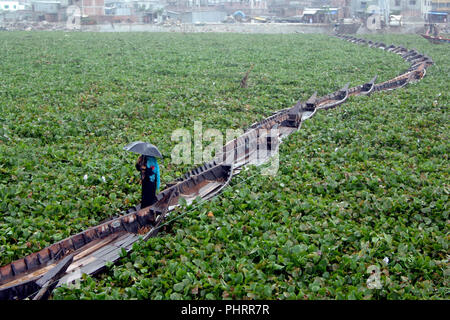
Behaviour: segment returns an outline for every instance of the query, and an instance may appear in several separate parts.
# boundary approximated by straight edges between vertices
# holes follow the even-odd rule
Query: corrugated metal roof
[[[447,12],[439,12],[435,11],[432,11],[428,12],[428,14],[437,15],[447,15]]]
[[[304,15],[313,15],[317,13],[318,10],[319,12],[319,9],[305,9],[303,12]]]

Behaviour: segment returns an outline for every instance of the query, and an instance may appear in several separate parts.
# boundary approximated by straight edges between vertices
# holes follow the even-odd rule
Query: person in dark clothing
[[[136,164],[136,168],[141,174],[142,193],[141,208],[144,208],[154,204],[157,200],[156,193],[160,186],[160,178],[159,165],[154,157],[141,155],[138,159]]]
[[[435,37],[439,37],[440,29],[439,31],[439,26],[435,24],[434,25],[434,29],[433,34]]]

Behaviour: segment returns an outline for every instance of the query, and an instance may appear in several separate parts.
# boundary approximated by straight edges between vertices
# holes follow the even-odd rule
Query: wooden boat
[[[429,66],[430,62],[428,61],[422,61],[412,66],[409,72],[412,73],[410,80],[410,82],[416,82],[424,78],[426,74],[426,68]]]
[[[375,76],[372,80],[366,83],[349,89],[348,91],[348,95],[350,96],[369,95],[371,94],[375,86],[375,82],[377,78],[377,76]]]
[[[269,128],[273,128],[275,124],[279,124],[287,118],[287,115],[291,109],[292,108],[286,108],[275,113],[271,116],[261,121],[254,123],[250,126],[250,129],[264,128],[269,129]]]
[[[315,93],[305,102],[299,101],[289,110],[288,117],[283,121],[282,125],[285,127],[298,129],[300,126],[302,121],[306,120],[310,118],[315,114],[317,110],[316,106],[317,100],[317,93]]]
[[[427,68],[429,66],[430,66],[434,63],[432,59],[426,55],[422,55],[418,57],[410,60],[411,66],[408,70],[410,71],[416,69],[421,63],[425,63]]]
[[[415,53],[415,54],[410,55],[403,60],[410,62],[415,61],[421,59],[423,59],[425,56],[424,55],[419,53]]]
[[[318,100],[316,104],[316,108],[319,109],[323,109],[327,110],[328,109],[333,108],[345,102],[348,97],[349,88],[349,83],[347,83],[344,87],[337,91],[333,93],[320,98]]]
[[[408,61],[422,56],[416,49],[412,49],[402,54],[401,55],[402,58],[406,61]]]
[[[317,92],[315,92],[302,106],[299,111],[301,115],[300,117],[302,122],[314,116],[317,111]]]
[[[73,257],[69,264],[64,264],[65,268],[59,276],[58,285],[65,283],[70,283],[80,278],[83,273],[94,274],[104,269],[107,262],[113,262],[120,258],[121,250],[130,251],[134,242],[141,237],[148,238],[157,234],[161,223],[164,219],[166,214],[178,206],[179,199],[184,198],[189,205],[197,197],[207,199],[217,194],[227,185],[231,179],[233,171],[231,165],[220,164],[212,167],[175,184],[161,192],[157,196],[158,200],[154,205],[121,216],[65,239],[37,252],[15,261],[0,268],[0,300],[11,299],[22,299],[32,296],[40,287],[41,279],[50,273],[54,272],[55,268],[61,268],[60,262],[69,256]]]
[[[437,44],[446,43],[450,43],[450,39],[441,37],[436,37],[424,34],[420,35],[432,43]]]
[[[399,55],[401,55],[409,51],[408,50],[408,49],[405,48],[401,46],[397,46],[396,48],[391,51],[391,52],[395,53]]]
[[[397,89],[401,88],[405,86],[409,83],[410,79],[410,74],[408,73],[409,74],[404,74],[392,79],[375,85],[373,91],[388,91]]]
[[[384,49],[386,50],[384,51],[393,52],[397,49],[397,46],[392,44]]]
[[[376,47],[380,49],[385,50],[387,48],[386,44],[382,43],[384,42],[378,42],[380,43],[376,43]]]

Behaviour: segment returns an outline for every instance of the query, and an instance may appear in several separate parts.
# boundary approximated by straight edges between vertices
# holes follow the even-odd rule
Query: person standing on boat
[[[141,208],[144,208],[154,204],[157,200],[156,193],[160,186],[160,170],[156,158],[163,158],[162,154],[155,145],[146,142],[136,141],[125,146],[124,150],[140,154],[137,162],[135,166],[136,168],[141,174],[142,193]]]
[[[157,200],[156,193],[160,186],[160,172],[158,163],[155,157],[151,156],[141,155],[138,159],[136,164],[136,168],[141,174],[142,195],[141,204],[141,208],[144,208],[154,204]]]
[[[434,24],[434,29],[433,34],[435,37],[439,37],[440,31],[439,26],[436,24]]]

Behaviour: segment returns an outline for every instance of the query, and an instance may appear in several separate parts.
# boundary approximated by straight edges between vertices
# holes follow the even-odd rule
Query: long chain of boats
[[[318,110],[334,108],[343,103],[351,96],[369,95],[375,92],[398,89],[408,84],[422,79],[425,75],[427,67],[433,64],[432,59],[414,50],[409,50],[403,47],[342,35],[338,35],[341,39],[354,43],[380,49],[397,54],[410,63],[410,68],[395,78],[376,84],[376,76],[366,83],[352,88],[347,84],[337,91],[319,98],[314,94],[305,102],[300,101],[292,107],[281,110],[269,117],[253,125],[241,136],[227,143],[221,152],[211,161],[190,171],[172,183],[157,195],[157,203],[147,208],[133,207],[119,216],[56,243],[0,268],[0,300],[15,299],[46,299],[55,287],[64,284],[73,283],[85,273],[92,275],[104,270],[107,263],[114,263],[119,259],[123,250],[130,251],[133,244],[141,238],[145,240],[156,235],[167,217],[179,204],[179,199],[184,198],[188,204],[199,197],[205,201],[221,192],[245,165],[266,163],[276,152],[283,138],[298,130],[304,120],[311,118]]]

